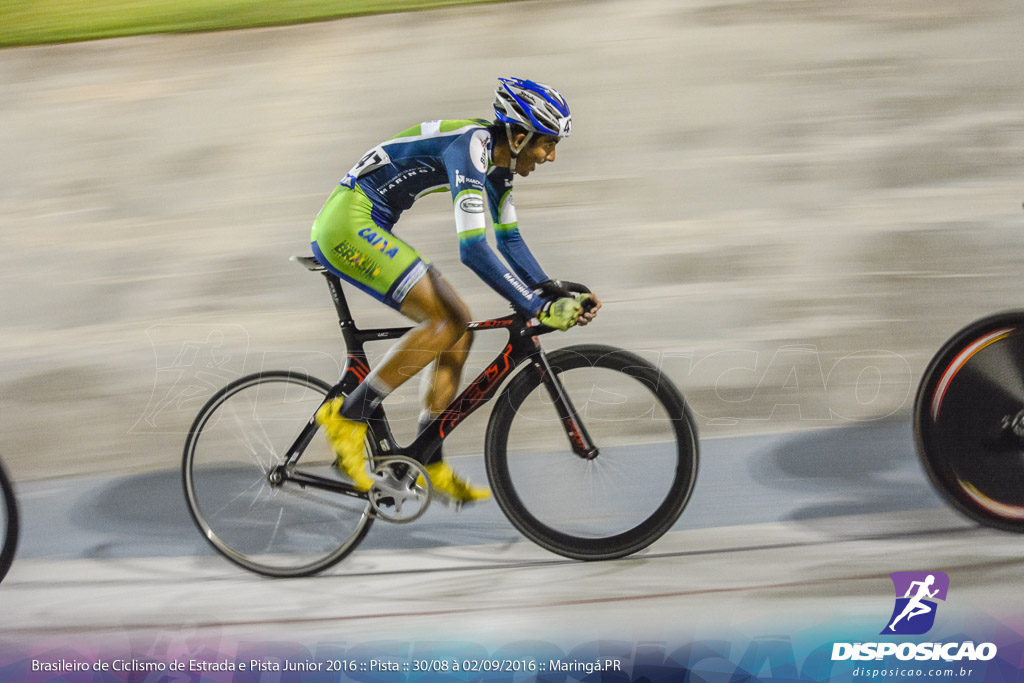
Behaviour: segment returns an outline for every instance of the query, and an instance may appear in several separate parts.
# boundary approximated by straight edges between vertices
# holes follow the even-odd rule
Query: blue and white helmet
[[[521,126],[531,133],[551,135],[560,138],[569,137],[571,130],[571,114],[565,98],[557,91],[549,86],[525,79],[515,78],[499,78],[499,85],[495,93],[494,110],[499,122]]]

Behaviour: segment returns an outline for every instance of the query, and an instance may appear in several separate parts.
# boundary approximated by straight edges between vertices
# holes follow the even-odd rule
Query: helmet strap
[[[518,155],[529,143],[533,135],[533,131],[527,131],[526,136],[521,144],[517,146],[513,144],[513,134],[510,122],[505,122],[506,136],[510,154],[509,168],[514,174]]]

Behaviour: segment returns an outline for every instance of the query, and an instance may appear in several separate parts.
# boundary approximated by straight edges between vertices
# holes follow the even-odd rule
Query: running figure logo
[[[944,572],[932,571],[930,572],[895,572],[890,575],[896,592],[895,607],[886,627],[880,634],[920,635],[925,633],[933,627],[938,604],[933,599],[946,600],[949,584],[949,578]]]

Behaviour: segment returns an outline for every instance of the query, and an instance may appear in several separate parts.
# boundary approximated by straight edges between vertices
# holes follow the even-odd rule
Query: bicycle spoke
[[[281,455],[274,446],[273,441],[267,431],[263,422],[256,413],[256,408],[255,399],[253,399],[253,409],[254,417],[253,421],[257,428],[260,436],[262,436],[262,440],[257,441],[263,446],[266,452],[271,458],[271,465],[281,462]]]
[[[238,409],[233,403],[230,407],[231,415],[237,428],[237,432],[243,444],[252,457],[254,463],[261,467],[264,473],[269,472],[272,463],[264,463],[260,456],[260,450],[255,446],[260,443],[256,438],[254,426],[263,432],[264,440],[262,444],[265,452],[269,453],[272,457],[276,456],[270,439],[256,417],[256,408],[255,401],[250,398],[250,403],[253,420],[247,421],[239,414]]]
[[[216,510],[209,514],[210,518],[220,516],[223,511],[228,509],[231,505],[251,490],[257,487],[261,489],[266,482],[260,480],[256,480],[248,487],[227,501],[224,506]],[[251,509],[256,499],[254,495],[253,500],[248,507]]]
[[[264,550],[268,552],[274,547],[281,525],[281,521],[285,512],[282,508],[278,513],[277,519],[273,526],[273,528]]]

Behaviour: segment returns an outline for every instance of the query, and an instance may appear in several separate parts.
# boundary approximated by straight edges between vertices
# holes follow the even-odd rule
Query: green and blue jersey
[[[492,143],[486,119],[429,121],[413,127],[369,150],[341,181],[342,186],[361,190],[372,204],[371,217],[377,226],[390,232],[404,211],[423,195],[450,190],[454,203],[454,217],[459,239],[461,260],[494,289],[523,312],[534,316],[545,302],[532,290],[537,284],[548,279],[519,233],[512,195],[513,175],[511,169],[494,166]],[[486,224],[484,205],[489,208],[495,230],[498,249],[507,262],[507,267],[492,251],[485,238]]]

